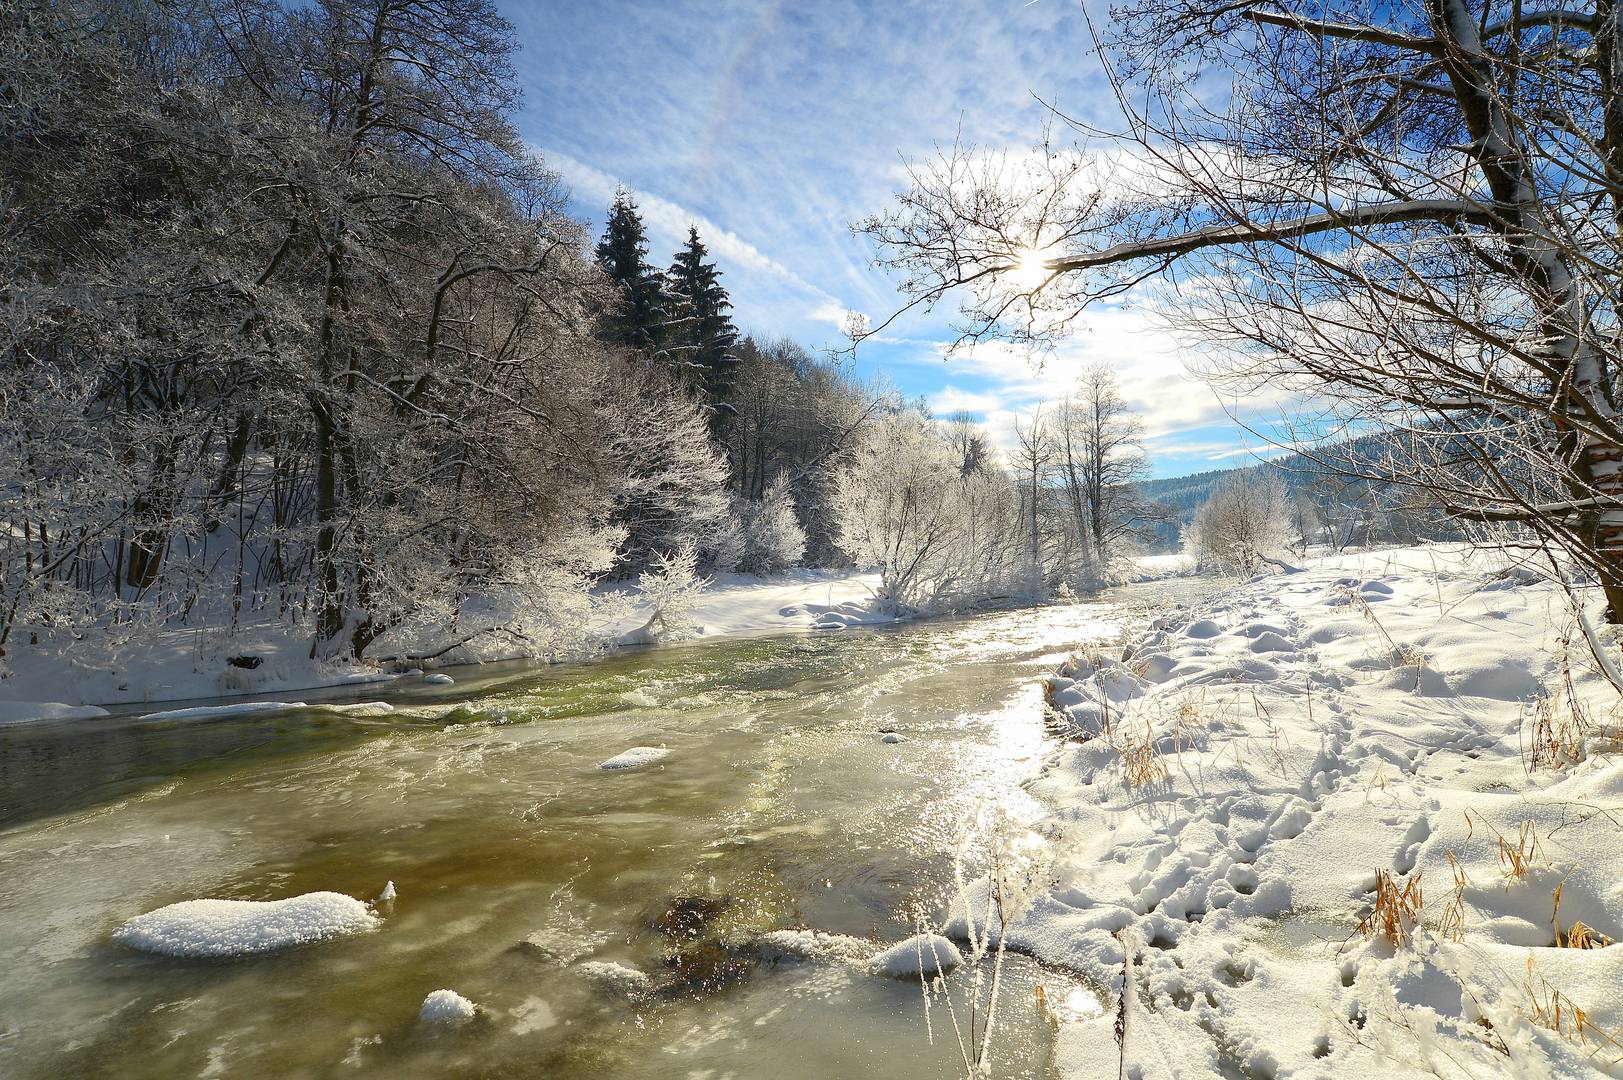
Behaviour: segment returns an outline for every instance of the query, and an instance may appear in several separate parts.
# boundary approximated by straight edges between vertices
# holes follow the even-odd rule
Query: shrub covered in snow
[[[698,572],[698,552],[693,542],[684,542],[679,547],[654,554],[651,568],[639,576],[637,584],[642,600],[652,607],[651,614],[642,628],[627,637],[627,643],[648,644],[681,640],[692,636],[701,629],[692,619],[691,608],[698,594],[708,582]]]
[[[1248,576],[1261,571],[1269,564],[1278,565],[1280,557],[1286,554],[1295,536],[1290,499],[1282,482],[1271,471],[1257,474],[1241,473],[1223,483],[1197,511],[1190,529],[1190,542],[1199,560],[1225,572]]]
[[[739,507],[740,531],[740,548],[736,564],[737,569],[745,573],[761,575],[779,573],[800,563],[806,552],[806,534],[796,517],[794,501],[787,476],[779,475],[767,488],[760,502],[742,502]]]

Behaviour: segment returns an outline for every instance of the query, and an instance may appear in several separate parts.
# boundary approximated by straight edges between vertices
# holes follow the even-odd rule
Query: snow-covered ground
[[[1128,979],[1124,1052],[1117,1046],[1115,1007],[1096,1020],[1060,1026],[1059,1059],[1065,1076],[1115,1075],[1122,1051],[1128,1077],[1623,1076],[1623,947],[1555,948],[1591,932],[1597,945],[1623,936],[1623,761],[1618,694],[1600,677],[1559,589],[1483,554],[1423,547],[1321,560],[1301,573],[1259,579],[1111,654],[1078,655],[1048,682],[1054,722],[1073,737],[1036,789],[1056,808],[1053,882],[1008,932],[1008,945],[1085,975],[1116,1005]],[[1359,930],[1390,915],[1399,941]]]
[[[11,674],[0,681],[0,724],[102,715],[94,706],[270,694],[421,678],[423,673],[402,676],[373,664],[326,664],[310,659],[308,634],[276,624],[245,627],[234,635],[192,628],[153,632],[134,642],[88,633],[78,640],[49,647],[14,646],[7,660]],[[722,637],[754,632],[829,629],[892,619],[871,604],[878,575],[869,573],[798,570],[770,578],[721,574],[698,595],[690,609],[698,638]],[[613,621],[593,629],[597,637],[611,641],[629,634],[647,619],[646,607],[635,602],[604,605]],[[252,668],[231,665],[231,657],[251,658]],[[520,652],[483,659],[519,659]]]

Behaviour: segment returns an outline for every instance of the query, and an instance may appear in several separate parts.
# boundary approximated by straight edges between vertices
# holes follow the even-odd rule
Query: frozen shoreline
[[[212,639],[206,630],[190,628],[159,632],[140,644],[125,646],[115,655],[96,655],[93,641],[52,649],[16,649],[10,660],[12,676],[0,683],[0,725],[106,716],[105,708],[139,704],[272,695],[392,683],[419,677],[397,674],[366,663],[343,668],[323,667],[308,657],[309,637],[275,625],[249,626],[231,639]],[[894,621],[895,616],[877,611],[871,603],[876,573],[798,570],[769,578],[721,574],[694,599],[691,612],[698,629],[692,640],[720,639],[749,633],[806,631]],[[621,620],[601,630],[609,641],[630,634],[648,615],[634,600]],[[259,659],[255,668],[232,667],[227,657],[248,655]],[[532,659],[517,653],[481,657],[483,662]],[[447,663],[450,672],[467,665]]]

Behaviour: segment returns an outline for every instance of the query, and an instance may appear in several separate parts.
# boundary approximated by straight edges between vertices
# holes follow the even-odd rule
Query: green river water
[[[977,807],[995,803],[1020,822],[1045,813],[1024,787],[1055,749],[1041,725],[1040,677],[1074,648],[1131,627],[1196,586],[1166,583],[1121,588],[1095,602],[821,634],[753,637],[621,653],[577,666],[494,665],[457,671],[454,687],[397,684],[329,697],[393,702],[396,714],[368,719],[310,712],[150,723],[134,716],[0,728],[0,1076],[15,1080],[68,1077],[620,1077],[721,1078],[952,1077],[963,1072],[947,1012],[936,1007],[927,1033],[919,983],[874,976],[857,964],[764,957],[748,946],[763,931],[804,927],[872,940],[875,951],[910,934],[914,912],[944,910],[961,822]],[[125,918],[195,896],[266,900],[326,889],[370,899],[391,879],[400,897],[379,931],[277,955],[212,964],[138,954],[108,940]],[[1055,1016],[1034,1002],[1095,1004],[1086,986],[1023,957],[1010,958],[995,1049],[998,1076],[1047,1077]],[[445,986],[481,1004],[477,1021],[449,1030],[416,1021],[423,996]],[[629,999],[581,976],[581,960],[612,960],[648,972],[656,992]],[[634,744],[669,748],[659,765],[611,774],[596,764]],[[884,744],[879,729],[896,728],[908,741]]]

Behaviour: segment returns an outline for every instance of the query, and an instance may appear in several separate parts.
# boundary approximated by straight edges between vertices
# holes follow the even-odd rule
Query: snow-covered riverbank
[[[327,665],[309,658],[309,634],[277,622],[243,628],[234,634],[191,628],[153,632],[134,642],[89,634],[70,642],[47,646],[14,648],[7,662],[11,673],[0,682],[0,724],[103,715],[97,706],[269,694],[390,682],[409,677],[373,663]],[[716,638],[757,632],[813,630],[888,621],[895,617],[877,610],[872,601],[878,575],[867,572],[798,570],[769,578],[732,574],[715,577],[693,600],[690,610],[697,638]],[[649,612],[633,598],[612,607],[612,621],[594,629],[594,636],[610,642],[633,631],[646,620]],[[482,655],[483,660],[527,658],[521,648]]]
[[[1125,974],[1135,989],[1125,1008],[1128,1077],[1513,1076],[1623,1075],[1623,947],[1559,948],[1555,944],[1623,938],[1623,775],[1617,694],[1599,676],[1560,590],[1486,556],[1423,547],[1342,557],[1239,587],[1187,619],[1165,620],[1115,658],[1107,652],[1075,657],[1047,684],[1055,722],[1074,738],[1034,790],[1056,807],[1057,882],[1008,933],[1009,945],[1083,974],[1118,998]],[[1059,1054],[1065,1076],[1115,1075],[1118,1052],[1113,1010],[1100,1020],[1061,1027]],[[1398,941],[1359,928],[1387,920]]]

